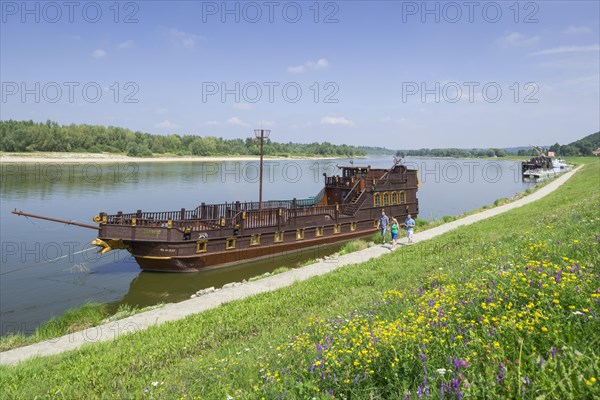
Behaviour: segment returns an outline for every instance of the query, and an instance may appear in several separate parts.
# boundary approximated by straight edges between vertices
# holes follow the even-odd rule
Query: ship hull
[[[377,228],[364,231],[356,231],[334,236],[311,239],[288,243],[274,244],[266,246],[242,248],[223,252],[186,256],[164,256],[138,255],[142,253],[156,253],[156,248],[165,248],[163,243],[129,243],[133,255],[142,270],[158,272],[196,272],[231,266],[243,262],[279,257],[288,255],[292,259],[296,260],[298,252],[320,246],[329,245],[371,235],[377,232]]]

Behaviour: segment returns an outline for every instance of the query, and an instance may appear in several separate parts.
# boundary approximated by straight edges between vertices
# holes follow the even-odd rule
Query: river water
[[[0,271],[0,318],[2,335],[17,331],[32,333],[39,324],[68,309],[77,308],[87,302],[107,303],[113,311],[120,305],[144,306],[184,300],[200,289],[250,278],[283,266],[294,267],[306,260],[335,252],[340,246],[329,246],[299,253],[295,252],[271,259],[204,272],[180,274],[141,272],[134,259],[124,251],[113,251],[101,256],[90,243],[96,236],[94,230],[11,215],[13,209],[40,215],[92,224],[92,217],[100,212],[171,211],[195,208],[200,202],[215,203],[258,200],[258,161],[228,161],[218,162],[135,163],[29,163],[1,164],[0,213],[1,264]],[[409,158],[404,161],[409,167],[418,168],[421,184],[418,194],[420,211],[419,217],[431,220],[447,215],[453,216],[493,203],[497,198],[510,197],[535,184],[521,182],[520,163],[514,161],[459,159],[429,159]],[[351,160],[338,159],[334,160],[265,160],[263,191],[264,201],[315,196],[323,186],[323,174],[330,176],[337,171],[336,165],[348,165]],[[370,165],[375,168],[388,168],[393,163],[390,156],[354,160],[354,166]]]

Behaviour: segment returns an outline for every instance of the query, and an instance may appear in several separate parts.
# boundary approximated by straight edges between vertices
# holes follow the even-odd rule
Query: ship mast
[[[260,160],[259,183],[259,209],[262,209],[262,196],[263,174],[263,148],[264,140],[269,138],[270,130],[266,130],[261,128],[262,129],[255,129],[254,131],[256,140],[260,140]]]

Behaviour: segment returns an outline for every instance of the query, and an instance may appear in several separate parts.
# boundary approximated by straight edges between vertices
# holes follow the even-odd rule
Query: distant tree
[[[506,151],[503,149],[498,149],[496,148],[491,150],[495,151],[494,152],[496,157],[506,157],[508,155]]]

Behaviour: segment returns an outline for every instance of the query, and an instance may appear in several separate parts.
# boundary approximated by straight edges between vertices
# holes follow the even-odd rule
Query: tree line
[[[423,148],[424,149],[412,150],[400,150],[396,152],[396,156],[403,157],[409,156],[418,157],[439,157],[462,158],[493,157],[505,157],[510,154],[504,149],[495,148],[491,149],[468,149],[446,148],[431,149]]]
[[[506,149],[500,148],[474,149],[441,148],[435,149],[401,150],[396,151],[396,156],[404,157],[409,156],[433,157],[469,158],[476,157],[493,157],[520,156],[535,156],[539,155],[537,150],[531,148],[518,148]],[[592,152],[600,147],[600,132],[596,132],[581,139],[566,145],[560,145],[558,142],[551,146],[542,146],[541,149],[547,154],[549,150],[554,152],[556,156],[593,156]]]
[[[176,134],[164,135],[155,135],[118,127],[80,124],[62,125],[49,120],[43,124],[32,121],[22,121],[9,120],[0,122],[0,152],[57,152],[124,153],[130,156],[148,157],[156,154],[207,156],[236,155],[260,155],[259,141],[253,138],[239,139],[225,139],[212,136],[180,135]],[[366,149],[345,145],[335,145],[328,142],[304,144],[292,143],[280,143],[266,140],[264,144],[264,154],[268,156],[323,156],[358,157],[367,155]]]

